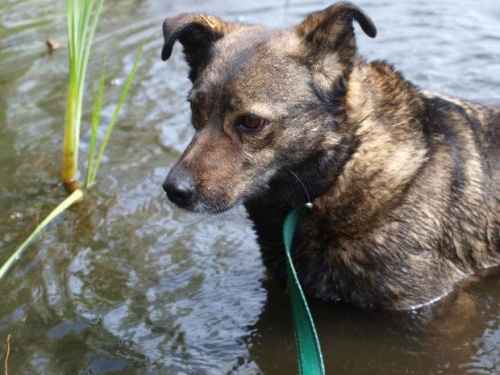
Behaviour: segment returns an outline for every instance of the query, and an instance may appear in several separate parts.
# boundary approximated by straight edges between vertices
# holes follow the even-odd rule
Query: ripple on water
[[[95,88],[104,55],[110,58],[103,121],[108,122],[139,45],[146,38],[143,61],[104,160],[99,181],[88,200],[71,210],[33,245],[11,275],[0,286],[0,353],[5,353],[6,335],[12,334],[11,373],[28,374],[256,374],[296,373],[289,304],[281,286],[266,279],[255,241],[242,208],[221,217],[188,214],[167,204],[160,187],[168,171],[193,135],[186,98],[190,85],[180,46],[176,46],[171,59],[165,63],[158,58],[162,44],[161,23],[166,16],[186,11],[214,13],[232,21],[267,24],[276,27],[295,24],[308,13],[330,4],[326,1],[222,1],[106,0],[93,51],[84,108],[89,108],[91,90]],[[42,42],[48,38],[65,41],[63,2],[56,0],[4,0],[0,6],[0,60],[0,206],[6,215],[0,217],[0,257],[3,261],[34,224],[65,195],[57,185],[59,174],[59,150],[64,111],[67,51],[60,50],[49,56]],[[427,327],[418,318],[359,312],[346,306],[312,305],[329,370],[349,374],[475,374],[500,372],[500,282],[493,277],[468,287]],[[388,59],[421,88],[499,105],[500,69],[500,6],[494,1],[475,2],[472,8],[467,0],[365,1],[357,3],[373,18],[380,32],[375,40],[369,39],[356,27],[361,54],[370,59]],[[84,148],[89,144],[89,113],[86,109],[82,126]]]

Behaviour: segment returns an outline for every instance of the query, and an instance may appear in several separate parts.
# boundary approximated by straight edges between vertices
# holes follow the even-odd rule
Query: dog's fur
[[[255,227],[265,264],[274,276],[285,278],[282,226],[286,214],[310,199],[315,205],[302,219],[294,239],[294,263],[308,295],[331,301],[342,300],[359,306],[398,309],[414,308],[431,302],[450,292],[454,284],[476,271],[500,264],[499,244],[500,110],[421,91],[385,62],[367,62],[357,54],[353,25],[356,20],[368,36],[375,37],[376,30],[371,20],[357,7],[348,3],[337,3],[322,11],[310,14],[299,26],[283,30],[270,30],[264,27],[227,23],[212,15],[182,14],[165,21],[163,59],[168,59],[176,40],[183,44],[193,86],[189,95],[196,135],[163,184],[169,198],[182,207],[192,211],[217,213],[243,202]]]

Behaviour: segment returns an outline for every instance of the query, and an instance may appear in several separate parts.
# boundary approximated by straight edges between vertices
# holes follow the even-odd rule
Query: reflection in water
[[[279,27],[296,23],[309,12],[328,5],[323,1],[211,1],[107,0],[97,34],[85,108],[89,108],[91,88],[95,90],[103,56],[108,55],[110,63],[103,116],[109,119],[125,78],[139,44],[146,38],[144,59],[109,148],[98,185],[85,202],[75,207],[38,239],[5,282],[0,285],[0,357],[5,366],[6,338],[11,333],[9,364],[10,374],[291,374],[297,371],[290,313],[284,288],[266,277],[252,233],[241,208],[225,218],[194,216],[172,208],[163,197],[160,183],[192,135],[185,96],[190,86],[179,46],[166,64],[159,60],[162,20],[168,15],[186,11],[212,12],[232,21],[257,22]],[[61,130],[64,119],[67,51],[46,54],[42,42],[49,38],[65,41],[64,2],[57,0],[4,0],[0,6],[0,40],[0,208],[0,261],[4,261],[26,234],[65,194],[58,185]],[[423,312],[401,314],[360,311],[346,306],[311,303],[330,373],[344,374],[500,374],[500,280],[494,272],[478,281],[466,283],[459,291]],[[467,1],[371,2],[364,0],[356,2],[372,16],[379,29],[378,39],[359,38],[361,52],[368,57],[389,59],[414,82],[427,89],[500,106],[498,89],[500,81],[500,4],[492,1],[478,2],[472,9]],[[89,143],[88,116],[85,112],[83,144]]]
[[[464,284],[457,292],[429,308],[413,312],[400,313],[392,312],[364,311],[347,306],[329,306],[319,302],[312,302],[311,307],[321,340],[326,367],[334,373],[363,374],[454,374],[477,373],[492,374],[500,371],[500,308],[499,278],[493,274],[478,282]],[[296,367],[290,312],[286,308],[288,304],[287,297],[283,295],[281,286],[274,282],[267,282],[268,302],[257,324],[257,332],[252,338],[252,355],[257,361],[264,374],[295,373]]]

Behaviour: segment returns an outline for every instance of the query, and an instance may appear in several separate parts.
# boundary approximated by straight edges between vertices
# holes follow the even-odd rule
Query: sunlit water
[[[37,240],[0,287],[0,371],[21,374],[293,374],[297,369],[288,301],[282,287],[266,277],[255,240],[241,208],[223,217],[194,216],[170,207],[161,190],[161,182],[192,134],[185,97],[188,90],[187,67],[177,46],[172,59],[165,63],[158,58],[162,44],[161,23],[166,16],[185,11],[211,12],[228,19],[279,27],[297,23],[309,12],[329,5],[322,1],[214,1],[106,0],[94,47],[85,107],[89,108],[91,89],[95,89],[103,57],[109,56],[104,115],[108,120],[141,40],[146,40],[145,53],[136,81],[112,139],[96,188],[84,203],[73,208]],[[65,42],[64,0],[1,0],[0,11],[0,262],[4,261],[50,209],[66,195],[58,184],[67,74],[67,50],[47,54],[43,41],[49,38]],[[400,315],[359,311],[345,306],[331,306],[313,302],[312,308],[321,338],[329,374],[500,374],[500,278],[494,273],[467,284],[432,311]],[[369,59],[387,59],[422,88],[500,106],[500,4],[497,0],[367,1],[357,2],[374,19],[380,34],[374,41],[358,33],[361,53]],[[84,150],[88,142],[88,112],[84,122]]]

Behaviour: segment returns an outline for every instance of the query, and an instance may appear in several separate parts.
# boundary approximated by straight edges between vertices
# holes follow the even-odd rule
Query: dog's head
[[[375,38],[376,30],[371,20],[357,7],[348,3],[337,3],[322,11],[310,14],[299,26],[284,30],[269,30],[264,27],[227,23],[214,16],[198,14],[182,14],[166,20],[163,26],[165,41],[161,59],[166,60],[170,57],[174,43],[178,40],[183,46],[186,59],[191,68],[189,76],[193,85],[188,97],[192,113],[192,122],[196,132],[191,142],[169,174],[163,185],[169,199],[182,208],[198,212],[221,212],[230,208],[236,203],[254,197],[268,187],[271,180],[284,171],[292,172],[301,162],[329,152],[340,142],[341,134],[339,127],[343,114],[343,99],[346,89],[346,81],[356,57],[356,47],[353,25],[354,20],[358,22],[365,33]]]

